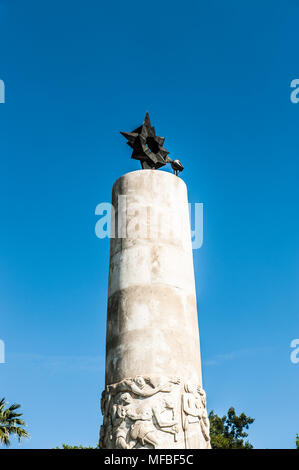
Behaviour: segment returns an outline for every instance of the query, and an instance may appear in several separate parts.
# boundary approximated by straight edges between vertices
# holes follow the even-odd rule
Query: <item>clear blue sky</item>
[[[186,169],[182,175],[188,186],[190,202],[204,202],[204,246],[194,254],[203,363],[203,378],[208,397],[208,407],[221,415],[231,405],[257,419],[250,429],[250,440],[257,447],[292,448],[299,428],[298,388],[299,384],[299,366],[290,362],[290,341],[299,337],[298,285],[299,275],[298,232],[298,140],[299,106],[290,102],[290,81],[299,77],[298,52],[299,1],[295,0],[159,1],[100,2],[95,0],[76,1],[0,0],[0,77],[6,83],[6,103],[0,105],[0,221],[0,337],[6,343],[6,364],[0,364],[0,395],[20,403],[32,437],[20,446],[26,448],[51,448],[63,443],[93,445],[97,443],[100,420],[99,398],[103,387],[109,241],[97,239],[94,232],[96,204],[110,200],[112,183],[123,173],[139,168],[139,163],[129,158],[130,151],[119,131],[132,129],[140,124],[147,109],[159,134],[166,136],[166,145],[172,156],[182,159]]]

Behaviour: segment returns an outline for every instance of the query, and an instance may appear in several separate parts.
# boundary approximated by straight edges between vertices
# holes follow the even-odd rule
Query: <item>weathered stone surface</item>
[[[206,409],[206,396],[204,390],[199,386],[190,382],[186,384],[182,383],[179,377],[137,376],[133,378],[125,379],[115,384],[107,385],[102,395],[101,406],[103,417],[103,423],[100,434],[100,444],[102,448],[113,449],[117,448],[124,449],[142,448],[146,449],[159,448],[165,449],[184,448],[194,449],[199,448],[206,449],[210,448],[209,431],[209,422]]]
[[[143,445],[162,448],[181,448],[186,446],[209,447],[209,441],[198,431],[207,420],[206,409],[202,404],[202,396],[195,390],[201,390],[201,364],[195,288],[187,193],[186,185],[181,179],[167,172],[151,170],[140,170],[125,175],[116,181],[113,187],[112,200],[115,210],[115,238],[111,238],[107,324],[106,353],[106,395],[109,402],[101,435],[107,446],[119,446],[119,440],[125,446],[123,439],[109,438],[104,436],[111,431],[116,432],[119,414],[124,414],[120,434],[126,434],[126,445],[133,447],[142,447],[141,436],[144,432],[142,423],[137,425],[136,421],[144,406],[149,414],[148,427],[153,442]],[[168,433],[158,425],[155,409],[161,408],[166,392],[161,391],[151,398],[139,397],[128,389],[124,398],[120,392],[111,398],[110,386],[115,388],[124,381],[136,381],[136,377],[142,377],[147,388],[152,387],[150,383],[156,383],[154,378],[169,378],[176,410],[169,408],[161,412],[165,416],[175,412],[178,417]],[[200,408],[198,417],[193,421],[185,410],[190,410],[196,406]],[[171,383],[171,378],[179,376],[179,383]],[[133,413],[134,406],[138,408],[139,412]],[[179,431],[173,433],[176,425]]]

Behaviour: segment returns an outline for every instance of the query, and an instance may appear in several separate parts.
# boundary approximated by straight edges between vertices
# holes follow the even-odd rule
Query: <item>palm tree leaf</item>
[[[18,439],[19,443],[22,438],[29,438],[30,436],[28,432],[24,428],[26,425],[25,420],[21,419],[22,413],[17,413],[14,411],[20,408],[19,404],[14,403],[8,408],[4,397],[0,401],[0,443],[6,446],[10,446],[10,436],[15,435]]]

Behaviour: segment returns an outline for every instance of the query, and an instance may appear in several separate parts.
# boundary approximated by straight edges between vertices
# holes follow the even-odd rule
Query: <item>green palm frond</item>
[[[11,445],[10,444],[10,436],[14,435],[17,437],[19,442],[20,442],[22,438],[29,438],[30,436],[28,432],[23,428],[26,426],[26,422],[22,419],[20,419],[23,413],[16,413],[15,410],[19,410],[20,406],[19,404],[14,403],[8,407],[4,397],[0,401],[0,444],[7,446]]]

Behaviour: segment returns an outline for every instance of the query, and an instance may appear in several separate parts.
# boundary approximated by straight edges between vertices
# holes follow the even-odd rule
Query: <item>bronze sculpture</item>
[[[128,141],[127,143],[133,150],[131,158],[139,160],[143,169],[158,169],[169,163],[170,163],[175,174],[178,175],[179,172],[183,171],[184,167],[179,160],[171,160],[168,155],[170,153],[163,147],[165,138],[156,135],[155,128],[151,124],[148,112],[147,111],[143,124],[131,132],[120,132]]]

